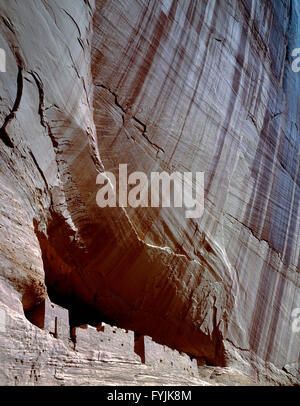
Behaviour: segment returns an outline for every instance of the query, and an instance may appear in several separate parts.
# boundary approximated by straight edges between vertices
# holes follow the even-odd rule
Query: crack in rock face
[[[1,128],[0,129],[0,137],[7,147],[13,148],[13,144],[9,137],[7,133],[6,128],[10,121],[14,119],[15,118],[15,114],[18,110],[21,100],[23,88],[23,78],[22,69],[19,65],[18,67],[17,84],[17,92],[15,101],[10,113],[5,117],[4,122]]]
[[[280,7],[266,0],[247,2],[162,1],[145,4],[135,0],[83,2],[5,2],[0,3],[0,44],[6,52],[7,70],[0,74],[0,304],[5,310],[7,323],[4,334],[0,333],[0,370],[6,383],[81,382],[74,371],[67,375],[65,362],[75,362],[99,384],[98,368],[94,375],[86,364],[89,359],[94,366],[102,356],[70,349],[66,339],[61,348],[44,332],[24,317],[47,299],[69,310],[71,327],[89,324],[96,327],[101,321],[135,332],[137,337],[150,336],[154,342],[195,357],[215,383],[228,373],[234,381],[236,368],[256,382],[276,384],[299,383],[300,335],[292,332],[291,314],[300,304],[299,272],[300,268],[299,149],[299,76],[291,70],[291,53],[299,40],[299,0],[281,0]],[[114,173],[118,185],[120,164],[127,164],[128,173],[143,172],[149,179],[152,172],[204,172],[205,188],[204,215],[197,219],[185,218],[185,207],[97,207],[97,175],[106,171]],[[55,370],[51,369],[43,351],[59,354]],[[29,350],[31,341],[34,363],[20,356],[8,355]]]

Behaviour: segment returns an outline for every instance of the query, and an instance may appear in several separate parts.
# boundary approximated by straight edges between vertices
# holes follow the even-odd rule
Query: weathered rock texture
[[[20,383],[28,364],[38,362],[47,382],[52,382],[58,370],[74,360],[74,354],[60,347],[54,339],[28,322],[24,316],[47,296],[47,290],[53,301],[69,308],[72,325],[104,320],[152,337],[155,341],[202,359],[215,366],[238,368],[259,382],[288,384],[299,382],[300,335],[292,332],[291,311],[300,304],[299,275],[300,232],[299,145],[299,75],[291,71],[291,51],[299,45],[299,0],[238,0],[192,1],[84,0],[4,1],[0,2],[0,42],[7,55],[7,73],[0,73],[1,92],[0,207],[1,247],[0,252],[1,302],[6,312],[14,321],[0,337],[2,382]],[[96,175],[103,170],[117,171],[119,163],[128,163],[128,171],[205,171],[205,212],[200,220],[185,219],[183,210],[176,208],[99,208],[96,203]],[[22,351],[30,351],[30,360],[22,369],[14,365]],[[95,364],[94,359],[77,363],[87,377]],[[66,383],[87,383],[86,379],[72,376]],[[104,381],[90,378],[91,384]]]
[[[150,359],[142,360],[134,351],[133,332],[126,332],[118,328],[105,325],[97,329],[87,325],[75,328],[73,332],[73,340],[64,336],[55,338],[50,333],[51,329],[40,330],[23,317],[21,303],[19,309],[13,310],[11,305],[8,301],[2,308],[7,312],[6,321],[6,332],[1,331],[0,352],[1,372],[0,376],[1,384],[12,385],[132,385],[199,385],[203,386],[216,385],[253,385],[254,381],[233,367],[224,367],[200,366],[197,370],[194,359],[193,363],[187,355],[182,355],[163,346],[153,343],[149,337],[145,337],[148,345],[146,356],[152,351]],[[10,296],[13,301],[18,300],[14,293]]]

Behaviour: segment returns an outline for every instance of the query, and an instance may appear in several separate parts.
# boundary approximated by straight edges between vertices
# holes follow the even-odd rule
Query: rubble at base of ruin
[[[69,314],[68,310],[47,300],[45,300],[34,309],[27,317],[33,324],[47,331],[57,339],[66,340],[71,340],[75,351],[85,351],[98,352],[98,361],[108,361],[127,362],[141,364],[161,370],[171,371],[192,377],[198,377],[198,367],[197,360],[191,358],[187,355],[155,342],[149,336],[137,335],[134,331],[126,330],[102,322],[95,327],[86,324],[70,329],[69,320]]]

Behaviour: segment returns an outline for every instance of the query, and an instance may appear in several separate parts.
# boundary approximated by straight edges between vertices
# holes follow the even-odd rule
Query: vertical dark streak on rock
[[[148,7],[144,7],[141,17],[133,34],[130,38],[128,42],[128,46],[124,50],[122,54],[122,58],[127,61],[126,66],[124,69],[124,73],[117,84],[116,89],[122,88],[124,84],[123,81],[130,67],[135,61],[136,50],[142,47],[142,45],[145,41],[145,27],[147,28],[151,21],[154,11],[155,7],[151,7],[151,11],[149,16],[145,22],[146,16],[149,9]],[[138,38],[137,44],[135,46],[135,39]],[[142,30],[140,34],[141,28]]]
[[[255,235],[266,240],[272,249],[282,257],[282,270],[280,278],[272,269],[272,253],[269,254],[261,272],[253,315],[252,316],[250,336],[250,346],[255,352],[259,352],[260,342],[267,317],[267,308],[264,303],[273,303],[273,309],[269,326],[269,333],[267,337],[267,342],[262,355],[268,362],[271,358],[274,350],[275,338],[280,318],[282,299],[285,291],[288,269],[291,258],[291,245],[287,240],[291,240],[294,236],[300,195],[300,191],[297,187],[297,180],[299,169],[295,167],[291,174],[292,182],[296,184],[288,189],[289,196],[285,197],[284,203],[290,205],[287,210],[288,216],[279,216],[279,211],[276,199],[278,192],[283,186],[281,177],[272,178],[273,172],[269,169],[282,159],[279,155],[287,144],[284,132],[282,132],[280,120],[272,120],[277,116],[271,113],[275,106],[276,112],[281,106],[281,94],[279,93],[275,102],[269,100],[255,158],[257,165],[253,168],[252,173],[256,186],[252,193],[245,218],[245,222],[252,228]],[[287,94],[285,72],[281,70],[288,53],[288,43],[287,50],[280,64],[273,63],[275,74],[274,80],[279,81],[283,78],[283,87]],[[281,39],[272,38],[272,34],[277,32],[277,28],[271,27],[271,34],[270,43],[278,45]],[[270,195],[266,196],[266,185],[271,185]],[[273,59],[281,60],[273,51]],[[262,232],[259,236],[259,229],[263,221]],[[294,188],[296,188],[294,199],[292,196]],[[263,168],[257,174],[257,167]],[[276,4],[272,4],[274,13]],[[290,35],[287,31],[286,38]],[[288,171],[283,166],[284,172]],[[284,249],[287,241],[287,249]],[[291,217],[291,224],[288,223]],[[278,149],[276,154],[276,145]],[[287,80],[291,80],[290,76]]]
[[[287,219],[284,225],[285,235],[283,246],[286,246],[282,259],[284,265],[283,270],[283,274],[278,283],[275,294],[275,304],[270,325],[267,348],[265,356],[267,362],[271,357],[272,351],[274,346],[276,331],[278,331],[278,326],[281,306],[286,284],[286,277],[291,259],[292,244],[290,242],[294,237],[295,229],[296,231],[297,216],[300,198],[300,189],[297,180],[299,173],[299,157],[295,168],[293,168],[291,175],[293,181],[293,185],[290,189],[288,200],[289,206]],[[291,21],[292,17],[292,2],[289,2],[289,21],[287,26],[286,41],[286,51],[287,53],[288,45],[289,31],[292,27]],[[283,66],[285,67],[286,54],[284,56]],[[273,223],[276,223],[276,219],[274,215]],[[280,178],[277,182],[280,188]],[[282,139],[282,143],[284,146],[284,142]],[[270,207],[271,214],[273,212]],[[299,142],[298,147],[299,149]]]
[[[186,57],[186,51],[189,47],[189,43],[190,37],[189,32],[184,25],[180,33],[180,38],[178,42],[178,45],[174,50],[171,62],[167,66],[168,70],[165,75],[165,79],[153,106],[152,109],[154,113],[160,112],[160,116],[155,120],[159,121],[161,116],[164,114],[164,107],[167,103],[172,93],[174,86],[176,83],[176,79],[181,71],[181,69]],[[202,2],[200,12],[196,6],[197,5],[200,7],[196,2],[194,5],[192,1],[189,4],[188,13],[190,16],[190,23],[193,24],[197,9],[199,13],[199,21],[197,25],[196,31],[199,35],[203,24],[203,15],[205,14],[206,6],[206,2],[203,7]],[[176,7],[172,7],[178,3],[174,1],[168,17],[171,19],[175,17]],[[187,83],[183,78],[179,93],[181,95]],[[191,53],[195,53],[199,45],[196,40]]]
[[[151,68],[161,40],[164,31],[167,27],[167,18],[164,13],[160,12],[159,18],[157,19],[156,24],[153,31],[153,42],[149,45],[148,50],[145,56],[143,61],[140,65],[140,67],[135,77],[134,83],[132,84],[133,89],[131,92],[129,100],[130,105],[133,105],[137,98],[144,84],[146,78]]]
[[[168,164],[169,163],[170,166],[170,164],[176,152],[178,146],[182,138],[184,129],[186,125],[192,106],[194,103],[197,94],[200,81],[202,77],[203,71],[206,64],[206,61],[207,55],[209,51],[209,47],[210,35],[209,35],[206,43],[204,57],[203,56],[202,66],[199,71],[199,73],[196,84],[194,88],[193,94],[190,101],[184,121],[184,122],[182,126],[180,134],[177,140],[172,153],[170,156]],[[218,17],[219,1],[220,0],[216,0],[216,1],[213,12],[213,16],[211,24],[213,28]]]
[[[226,117],[225,122],[222,126],[221,134],[218,140],[218,144],[216,153],[214,153],[214,161],[211,169],[206,188],[207,192],[209,192],[213,181],[214,176],[217,171],[217,167],[220,161],[220,158],[224,147],[226,135],[228,131],[231,120],[237,101],[237,99],[241,83],[241,75],[244,68],[245,57],[245,53],[247,38],[247,29],[243,25],[242,31],[239,49],[241,54],[237,55],[236,60],[236,64],[232,81],[232,95],[231,102],[226,113]]]

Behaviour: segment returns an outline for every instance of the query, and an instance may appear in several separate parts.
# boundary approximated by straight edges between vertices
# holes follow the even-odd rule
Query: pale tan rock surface
[[[0,1],[0,41],[7,54],[7,73],[0,73],[1,118],[0,179],[0,252],[1,302],[14,322],[0,338],[2,383],[24,383],[28,365],[45,349],[40,365],[41,383],[53,382],[56,372],[74,359],[74,354],[25,319],[23,309],[27,312],[47,296],[46,282],[52,300],[74,310],[73,318],[81,324],[91,322],[83,317],[108,319],[118,326],[151,336],[156,341],[213,363],[211,375],[228,374],[237,369],[259,382],[287,384],[299,382],[300,335],[292,332],[291,310],[300,306],[299,279],[300,225],[299,202],[299,76],[291,71],[291,50],[296,47],[299,36],[299,0],[281,0],[274,9],[270,1],[154,1],[149,3],[137,0],[81,1],[30,1]],[[205,171],[205,212],[200,220],[185,219],[184,211],[177,208],[101,209],[96,205],[96,175],[103,169],[117,172],[119,163],[128,163],[128,171]],[[82,370],[82,379],[63,373],[63,382],[69,384],[108,382],[105,378],[91,377],[94,360],[88,361],[82,353],[77,371]],[[15,366],[14,360],[23,352],[30,354],[21,368]],[[55,368],[49,366],[55,357]]]
[[[133,332],[128,332],[130,340],[121,342],[119,338],[124,336],[124,332],[117,328],[105,325],[103,333],[88,325],[76,328],[75,343],[69,339],[56,338],[46,330],[42,330],[32,324],[22,316],[22,306],[16,311],[2,304],[1,308],[6,312],[6,332],[2,332],[0,343],[0,360],[1,364],[0,377],[1,385],[127,385],[198,385],[202,386],[219,385],[254,385],[253,380],[233,368],[222,368],[201,366],[199,370],[191,372],[183,368],[183,363],[178,361],[178,354],[173,357],[174,365],[170,368],[162,368],[160,364],[153,362],[154,356],[143,364],[131,346],[130,352],[128,346]],[[107,340],[110,336],[112,346],[109,348],[104,338],[104,333]],[[162,355],[163,365],[171,360]],[[12,293],[11,297],[16,303],[18,300],[16,295]],[[120,346],[125,343],[125,350]],[[166,349],[169,354],[171,349]]]

